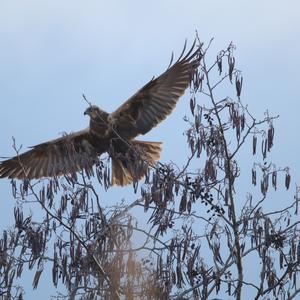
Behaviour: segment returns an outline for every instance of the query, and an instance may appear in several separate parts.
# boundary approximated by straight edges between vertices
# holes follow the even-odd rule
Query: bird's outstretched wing
[[[184,55],[185,47],[179,59],[162,74],[149,82],[115,111],[110,116],[113,127],[121,136],[128,138],[133,138],[138,135],[147,133],[149,131],[168,116],[174,108],[177,102],[191,82],[192,77],[199,64],[199,50],[195,48],[195,42],[194,44],[188,53]]]
[[[0,178],[9,177],[7,178],[28,179],[58,176],[73,173],[81,169],[89,169],[97,160],[97,154],[90,141],[89,129],[85,129],[62,137],[57,139],[34,146],[33,149],[7,160],[0,162]]]

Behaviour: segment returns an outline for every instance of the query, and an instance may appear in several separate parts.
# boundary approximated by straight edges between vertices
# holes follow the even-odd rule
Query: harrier
[[[53,177],[75,173],[80,170],[91,169],[102,153],[108,152],[112,161],[112,174],[111,183],[117,185],[126,185],[138,180],[146,174],[148,167],[154,164],[160,158],[161,142],[147,142],[134,139],[140,134],[144,135],[169,115],[175,107],[178,100],[183,94],[190,83],[199,64],[200,54],[194,43],[191,49],[185,54],[185,48],[177,61],[169,66],[167,70],[158,77],[151,80],[135,94],[112,113],[108,113],[96,106],[92,105],[85,110],[84,115],[90,116],[90,123],[88,128],[61,137],[35,146],[30,150],[14,157],[0,162],[0,178],[35,179],[46,177]]]

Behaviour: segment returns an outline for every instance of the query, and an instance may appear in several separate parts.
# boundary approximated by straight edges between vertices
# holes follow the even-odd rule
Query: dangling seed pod
[[[289,170],[287,170],[285,178],[285,186],[287,190],[289,189],[291,178],[290,173],[289,175]]]
[[[256,154],[257,142],[257,137],[254,133],[252,143],[253,156],[254,155]]]

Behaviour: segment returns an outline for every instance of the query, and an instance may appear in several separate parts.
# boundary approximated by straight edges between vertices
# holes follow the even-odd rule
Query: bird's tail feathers
[[[131,148],[125,154],[121,154],[117,153],[112,157],[112,185],[118,185],[122,186],[130,184],[139,180],[146,175],[149,166],[153,166],[160,157],[161,148],[162,142],[152,142],[133,140],[131,143]]]

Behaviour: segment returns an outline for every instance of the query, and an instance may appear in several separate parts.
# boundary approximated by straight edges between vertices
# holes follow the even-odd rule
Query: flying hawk
[[[134,139],[141,134],[145,134],[167,117],[171,113],[180,97],[189,85],[194,74],[199,64],[200,56],[199,50],[195,45],[185,54],[185,47],[180,57],[175,63],[170,65],[164,73],[150,81],[116,110],[112,113],[108,113],[93,105],[87,108],[83,114],[90,116],[90,123],[88,128],[35,146],[30,150],[14,157],[0,162],[0,178],[34,179],[45,177],[52,177],[71,174],[83,169],[87,170],[95,164],[102,153],[108,152],[112,160],[112,176],[111,183],[117,185],[126,185],[138,180],[146,174],[148,167],[154,164],[160,157],[161,143],[141,141]]]

